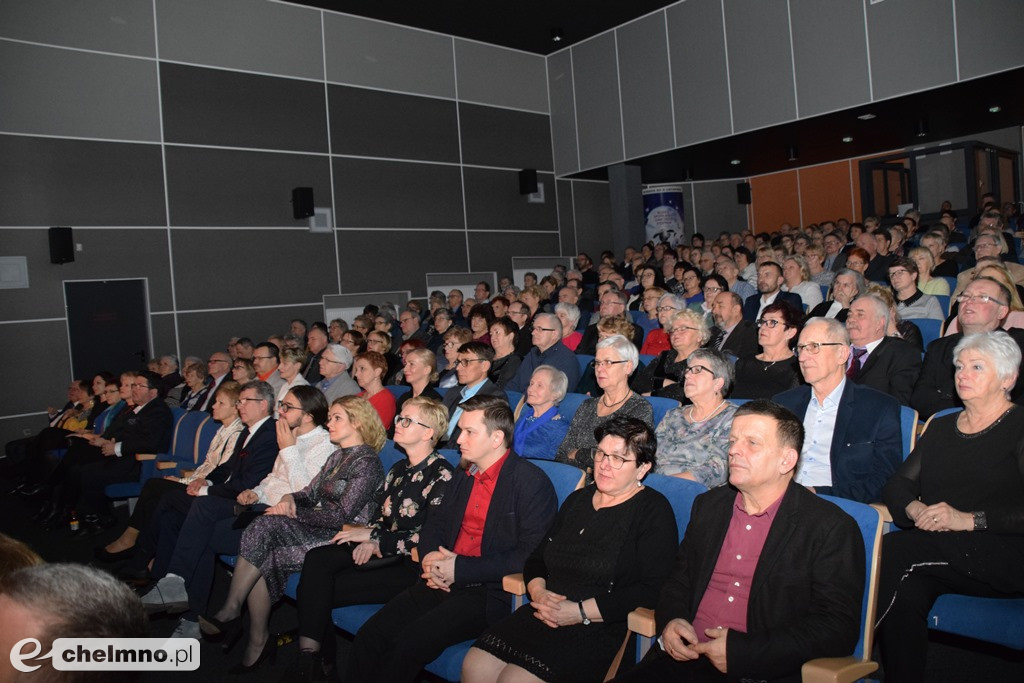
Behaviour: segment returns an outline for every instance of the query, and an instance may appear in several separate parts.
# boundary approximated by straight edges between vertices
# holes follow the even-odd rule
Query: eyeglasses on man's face
[[[295,410],[303,412],[301,407],[292,405],[284,401],[278,401],[277,406],[279,413],[286,414],[290,411]]]
[[[458,359],[452,363],[453,367],[457,368],[461,366],[465,366],[468,367],[470,363],[477,362],[483,362],[487,359],[478,359]]]
[[[265,399],[258,398],[254,398],[244,397],[235,401],[234,406],[240,406],[247,402],[261,402]]]
[[[817,355],[823,346],[845,346],[845,344],[841,342],[811,342],[803,344],[797,344],[794,350],[798,357],[803,354],[806,353],[810,355]]]
[[[961,294],[957,296],[957,301],[960,303],[967,303],[974,302],[987,303],[992,302],[1001,306],[1007,306],[1008,304],[999,300],[989,295],[979,295]]]

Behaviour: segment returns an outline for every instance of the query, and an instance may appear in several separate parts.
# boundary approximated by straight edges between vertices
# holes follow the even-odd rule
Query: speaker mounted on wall
[[[296,220],[312,217],[315,213],[314,206],[313,188],[309,187],[297,187],[292,190],[293,215]]]
[[[746,182],[737,183],[737,191],[738,203],[744,205],[751,205],[751,184]]]
[[[536,169],[524,169],[519,172],[519,191],[521,195],[527,195],[532,194],[538,191],[538,178]]]
[[[61,264],[75,262],[74,252],[73,233],[71,227],[50,227],[48,232],[50,259],[52,264]]]

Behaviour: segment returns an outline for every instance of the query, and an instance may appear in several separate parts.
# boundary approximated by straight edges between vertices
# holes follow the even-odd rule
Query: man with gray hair
[[[550,365],[562,371],[567,376],[570,389],[576,386],[580,376],[579,363],[575,354],[565,346],[562,340],[562,325],[557,315],[548,313],[538,313],[534,319],[532,333],[533,346],[530,351],[524,358],[512,380],[506,385],[505,389],[522,393],[526,391],[534,370],[541,365]]]
[[[359,386],[351,377],[348,371],[352,364],[353,360],[351,352],[344,346],[332,343],[328,345],[321,355],[319,363],[319,369],[323,379],[315,385],[323,392],[329,405],[337,398],[345,396],[358,394],[360,390]]]
[[[805,384],[777,395],[772,399],[789,409],[802,420],[806,434],[795,480],[815,492],[870,503],[880,500],[882,488],[901,462],[902,447],[899,403],[891,396],[847,380],[846,370],[851,355],[849,334],[843,324],[829,318],[812,318],[804,326],[795,349]]]
[[[908,405],[921,368],[921,355],[918,349],[903,339],[886,335],[889,318],[888,305],[875,295],[862,295],[851,303],[845,324],[851,340],[851,360],[846,372],[848,379],[861,385],[870,387],[894,397],[902,405]]]

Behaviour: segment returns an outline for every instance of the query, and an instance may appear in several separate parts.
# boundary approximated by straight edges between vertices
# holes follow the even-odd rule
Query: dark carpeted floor
[[[99,563],[93,559],[93,549],[107,544],[120,534],[127,520],[127,507],[117,507],[118,524],[99,536],[72,537],[65,528],[46,532],[29,519],[34,503],[19,496],[6,494],[12,484],[0,477],[0,531],[25,542],[49,562],[75,562],[94,565],[107,570],[114,570],[118,566]],[[933,632],[928,665],[928,680],[938,683],[961,683],[968,680],[987,681],[1024,681],[1024,653],[1004,649],[975,641],[955,638]],[[274,609],[271,619],[271,632],[280,636],[276,662],[244,676],[251,683],[260,683],[280,680],[296,657],[296,644],[291,640],[296,624],[296,613],[293,603],[287,597]],[[163,672],[146,674],[142,681],[206,681],[227,675],[228,670],[240,660],[244,641],[227,654],[222,653],[220,644],[201,642],[201,667],[195,672]],[[210,607],[221,604],[230,581],[227,569],[221,565],[217,571]],[[177,624],[176,618],[165,617],[152,619],[150,635],[154,637],[168,636]],[[350,647],[350,638],[338,632],[338,665],[343,672]],[[437,681],[425,673],[423,681]]]

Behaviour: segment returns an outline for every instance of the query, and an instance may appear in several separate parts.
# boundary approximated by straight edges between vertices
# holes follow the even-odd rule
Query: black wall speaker
[[[293,216],[296,220],[314,216],[314,207],[313,188],[309,187],[297,187],[292,190]]]
[[[74,249],[72,227],[51,227],[48,231],[50,258],[52,264],[61,264],[74,262]]]
[[[519,187],[520,194],[525,195],[531,194],[538,191],[538,181],[536,169],[524,169],[519,172]]]
[[[738,203],[741,204],[747,205],[751,204],[751,187],[749,183],[743,182],[737,184],[737,191]]]

